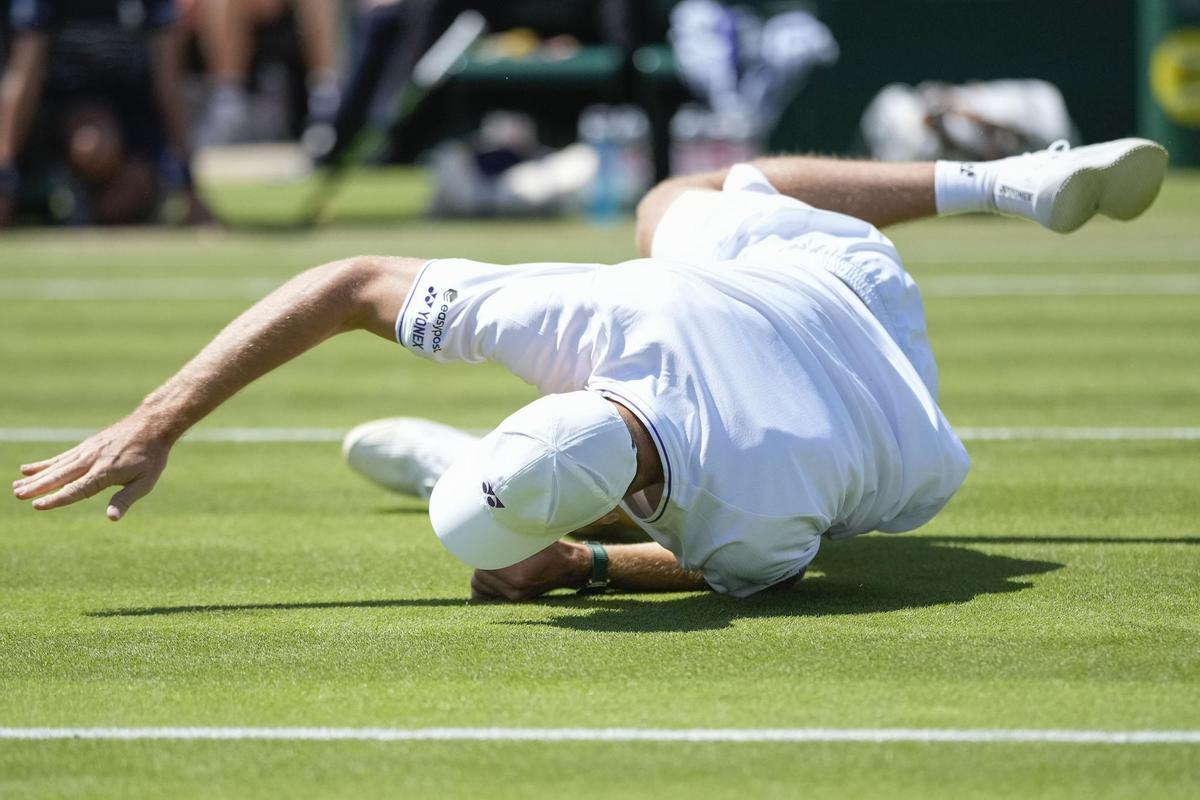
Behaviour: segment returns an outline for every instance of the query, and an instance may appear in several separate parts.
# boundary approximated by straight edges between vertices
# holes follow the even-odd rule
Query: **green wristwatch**
[[[592,555],[592,562],[590,575],[587,583],[578,590],[578,594],[595,594],[602,593],[608,589],[610,583],[608,574],[609,564],[609,556],[604,546],[597,542],[585,542]]]

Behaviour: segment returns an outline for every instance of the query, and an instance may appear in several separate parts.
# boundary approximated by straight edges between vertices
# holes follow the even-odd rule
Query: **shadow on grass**
[[[628,632],[695,631],[721,629],[742,618],[876,613],[967,602],[980,595],[1017,592],[1033,585],[1026,578],[1062,568],[1061,563],[1012,558],[950,544],[950,538],[870,536],[825,545],[813,566],[813,573],[789,589],[765,592],[743,600],[712,594],[691,594],[666,598],[613,594],[601,597],[549,596],[529,604],[565,612],[551,617],[501,623],[550,626],[581,631]],[[323,609],[460,607],[470,602],[465,597],[229,604],[206,604],[106,609],[87,613],[91,617],[135,617],[179,614]]]
[[[405,607],[443,607],[468,605],[472,602],[467,597],[457,598],[433,598],[320,601],[272,603],[216,604],[132,607],[99,610],[83,614],[94,618],[153,616],[181,614],[233,612],[248,611],[273,611]]]
[[[587,615],[572,614],[512,624],[545,625],[583,631],[624,632],[678,632],[723,629],[738,619],[818,615],[850,615],[886,612],[968,602],[980,595],[1018,592],[1034,585],[1026,578],[1063,568],[1063,563],[1013,558],[948,544],[950,536],[939,542],[925,537],[867,536],[844,542],[826,543],[813,565],[811,574],[789,589],[763,592],[743,600],[712,594],[697,595],[654,601],[612,595],[603,599],[597,612]]]

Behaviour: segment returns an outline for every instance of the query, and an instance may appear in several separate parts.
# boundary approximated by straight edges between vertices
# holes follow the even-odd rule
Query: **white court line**
[[[1096,250],[1103,245],[1057,250],[1017,247],[1011,242],[999,244],[993,240],[985,245],[980,244],[922,250],[918,247],[907,247],[901,242],[899,251],[905,264],[909,266],[936,265],[982,265],[989,264],[1004,265],[1022,263],[1053,264],[1196,264],[1200,259],[1196,256],[1193,242],[1179,243],[1166,241],[1162,247],[1151,249],[1143,239],[1134,247],[1106,247]]]
[[[0,278],[0,300],[25,301],[109,301],[256,300],[287,280],[281,277],[231,278],[177,277],[169,278],[50,278],[28,279]],[[1165,295],[1200,295],[1200,273],[1162,273],[1137,275],[1100,275],[1074,274],[930,276],[918,281],[924,295],[931,297],[986,297],[1050,295],[1054,296]]]
[[[331,428],[300,428],[246,427],[242,428],[204,428],[192,431],[185,435],[184,441],[216,443],[269,443],[340,442],[349,429]],[[0,443],[75,442],[86,438],[97,431],[91,428],[72,428],[31,427],[27,428],[0,428]]]
[[[1086,441],[1200,441],[1200,427],[964,427],[955,430],[963,441],[1006,441],[1029,440]],[[339,428],[233,427],[229,428],[204,428],[190,432],[184,437],[184,441],[213,443],[323,443],[340,442],[348,430]],[[23,428],[0,428],[0,443],[51,443],[80,441],[94,433],[96,429],[86,428],[27,427]],[[482,435],[488,432],[482,429],[471,429],[471,434]]]
[[[44,301],[67,300],[127,300],[150,301],[189,300],[237,300],[258,299],[287,280],[287,275],[276,278],[268,277],[242,278],[171,277],[167,278],[68,278],[0,279],[0,300],[35,300]]]
[[[1162,440],[1200,440],[1200,427],[1177,427],[1163,428],[1141,427],[964,427],[955,429],[960,438],[965,441],[1051,440],[1081,441]]]
[[[943,297],[956,298],[1006,296],[1066,296],[1191,295],[1200,294],[1200,274],[1110,275],[1065,275],[1044,274],[1019,276],[1007,275],[943,276],[922,278],[918,282],[922,294],[928,297]]]
[[[1047,743],[1124,745],[1139,744],[1200,744],[1200,730],[1140,730],[1122,731],[1100,730],[885,728],[810,728],[748,729],[727,728],[693,729],[619,728],[337,728],[292,727],[200,727],[71,728],[31,727],[27,728],[0,728],[0,739],[37,741],[69,739],[110,740],[140,740],[415,741],[614,742],[702,742],[719,743],[772,742],[794,743],[811,742],[850,742]]]

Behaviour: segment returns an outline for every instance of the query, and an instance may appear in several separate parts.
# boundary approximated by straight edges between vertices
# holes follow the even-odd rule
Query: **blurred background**
[[[466,217],[584,215],[600,223],[620,218],[655,179],[728,165],[764,152],[815,152],[889,159],[990,158],[1041,148],[1061,138],[1078,144],[1136,134],[1158,139],[1170,149],[1175,167],[1200,164],[1200,0],[811,0],[807,2],[687,0],[527,0],[488,4],[448,0],[0,0],[3,23],[0,92],[0,225],[174,224],[281,227],[420,216]]]

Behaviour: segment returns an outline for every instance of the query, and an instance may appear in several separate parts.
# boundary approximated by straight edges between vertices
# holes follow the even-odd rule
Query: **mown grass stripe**
[[[385,728],[265,727],[17,727],[0,729],[0,739],[38,741],[72,739],[105,740],[179,740],[370,741],[659,742],[707,742],[718,743],[767,742],[843,742],[1044,743],[1126,745],[1139,744],[1200,744],[1200,730],[1124,730],[880,728],[781,728],[777,729],[709,728],[683,729],[629,728],[509,728],[505,727]]]
[[[1189,295],[1200,294],[1200,274],[1094,275],[1072,275],[1042,274],[1038,275],[971,275],[926,277],[919,281],[922,294],[928,297],[960,298],[1018,296],[1120,296]]]
[[[1050,440],[1065,441],[1200,441],[1200,427],[1051,427],[963,427],[955,430],[964,441]],[[340,428],[308,427],[229,427],[225,428],[201,428],[186,435],[184,441],[215,443],[321,443],[340,442],[347,431]],[[65,443],[83,440],[96,431],[90,428],[15,427],[0,429],[0,443]],[[477,434],[484,434],[485,430],[471,430]]]
[[[160,278],[0,278],[0,300],[41,301],[100,301],[253,300],[261,297],[283,282],[287,276],[226,278],[180,277]],[[1186,272],[1149,274],[1052,274],[1022,275],[1004,274],[929,276],[919,281],[923,294],[930,297],[1079,296],[1125,296],[1200,295],[1200,274]]]
[[[955,429],[962,440],[971,441],[1036,440],[1097,441],[1144,440],[1200,440],[1200,427],[1031,427],[964,427]]]

